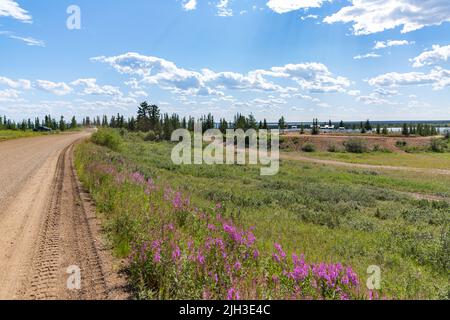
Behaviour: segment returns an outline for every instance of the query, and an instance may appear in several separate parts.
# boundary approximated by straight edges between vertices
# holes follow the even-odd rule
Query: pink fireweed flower
[[[348,295],[344,293],[341,293],[340,298],[341,300],[346,301],[350,299]]]
[[[203,292],[202,297],[203,300],[210,300],[212,295],[211,294],[209,290],[205,289]]]
[[[159,252],[156,252],[153,257],[153,259],[154,263],[155,263],[159,264],[161,261],[161,256]]]
[[[216,231],[216,226],[212,224],[208,224],[208,230],[212,231]]]
[[[247,246],[249,247],[253,246],[254,242],[255,244],[256,238],[252,231],[248,231],[250,232],[247,232],[246,243]]]
[[[240,271],[241,267],[242,267],[240,262],[238,260],[234,265],[235,272],[236,271]]]
[[[162,241],[160,240],[154,240],[152,243],[152,249],[155,250],[156,250],[160,249],[160,247],[162,243]]]
[[[347,267],[345,273],[346,271],[346,276],[347,276],[349,280],[352,285],[357,286],[359,285],[359,280],[357,275],[353,270],[351,267]]]
[[[242,235],[241,233],[237,231],[235,227],[229,224],[225,223],[223,226],[224,231],[230,236],[233,241],[239,244],[243,243],[242,242]]]
[[[272,278],[272,282],[276,284],[279,282],[279,277],[277,275],[273,275]]]
[[[172,205],[175,210],[181,210],[183,207],[183,202],[182,197],[180,192],[177,192],[172,200]]]
[[[156,188],[154,181],[150,178],[147,180],[145,192],[147,195],[150,195]]]
[[[278,263],[282,262],[281,261],[280,256],[279,258],[278,254],[274,253],[272,255],[273,260]]]
[[[144,242],[141,247],[139,259],[142,264],[146,259],[148,246],[148,242]]]
[[[172,259],[174,262],[178,261],[178,260],[181,256],[181,251],[179,247],[177,246],[176,245],[172,253]]]
[[[172,189],[170,187],[166,187],[164,191],[164,197],[165,201],[170,201],[172,193],[173,193]]]
[[[190,206],[190,198],[188,197],[186,197],[183,201],[184,206],[187,208]]]
[[[197,255],[197,260],[200,265],[204,265],[205,263],[205,259],[204,255],[203,255],[199,252]]]
[[[286,254],[283,250],[281,245],[277,243],[274,244],[275,249],[278,251],[278,255],[282,258],[280,259],[284,259],[286,258]]]
[[[161,251],[161,247],[162,241],[158,240],[154,240],[152,244],[153,258],[154,263],[160,263],[161,261],[161,257],[160,253]]]
[[[291,278],[296,281],[303,281],[309,274],[309,270],[310,270],[308,265],[304,264],[305,265],[300,265],[296,266],[290,274],[289,273],[290,278]]]
[[[222,250],[225,250],[225,245],[223,239],[219,238],[218,237],[215,241],[216,245]]]
[[[230,288],[227,293],[227,300],[240,300],[239,290],[238,292],[238,290],[234,288]]]
[[[134,183],[139,184],[144,184],[145,182],[145,178],[143,174],[139,172],[136,172],[131,175],[131,179]]]
[[[258,258],[260,255],[258,248],[257,250],[256,248],[253,252],[253,257],[254,259],[258,259]]]

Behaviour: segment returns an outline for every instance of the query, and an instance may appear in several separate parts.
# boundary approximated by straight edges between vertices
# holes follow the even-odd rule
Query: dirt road
[[[12,140],[0,143],[0,299],[123,299],[123,282],[114,271],[112,260],[100,235],[100,228],[88,196],[84,194],[76,176],[73,165],[73,144],[87,137],[88,132]],[[78,270],[80,276],[81,284],[77,290]]]

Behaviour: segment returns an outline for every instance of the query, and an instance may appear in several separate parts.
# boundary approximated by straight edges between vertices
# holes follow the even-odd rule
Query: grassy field
[[[39,133],[31,131],[8,130],[7,130],[0,130],[0,141],[9,140],[18,138],[29,137],[38,136],[43,134],[45,133]]]
[[[406,172],[376,172],[303,163],[294,161],[282,161],[279,175],[272,177],[261,177],[257,166],[174,166],[170,159],[172,145],[168,143],[150,143],[128,133],[116,151],[90,143],[80,145],[76,152],[76,164],[80,177],[93,196],[104,220],[116,253],[120,257],[130,257],[130,279],[140,298],[226,298],[239,290],[241,298],[367,298],[370,294],[365,287],[368,266],[379,265],[382,271],[382,286],[376,295],[390,299],[449,298],[450,238],[449,234],[450,206],[448,202],[433,202],[413,199],[402,192],[415,192],[450,195],[450,182],[448,178],[437,179],[425,174],[410,174]],[[238,229],[251,230],[257,240],[254,245],[262,256],[255,262],[243,264],[247,273],[230,272],[226,262],[211,259],[211,269],[201,277],[206,267],[183,261],[183,278],[179,272],[179,264],[164,259],[164,253],[189,257],[190,241],[196,244],[207,239],[214,226],[207,230],[192,216],[212,217],[217,214],[217,203],[220,208],[220,224],[227,221]],[[352,267],[360,278],[358,288],[352,287],[347,275],[342,275],[337,281],[339,289],[322,284],[323,274],[316,271],[321,262],[330,271],[338,262]],[[296,259],[289,258],[293,252],[303,253],[311,267],[308,277],[294,277],[300,266]],[[167,187],[183,197],[189,197],[189,209],[179,211],[175,205],[176,199],[167,195]],[[168,238],[165,229],[171,220],[175,218],[175,230],[181,230]],[[209,284],[209,279],[219,266],[225,266],[219,275],[220,281]],[[230,251],[249,257],[245,247],[228,247]],[[173,246],[164,250],[158,239],[162,237]],[[386,158],[395,154],[384,154],[385,161],[400,164]],[[287,261],[278,262],[285,252]],[[420,164],[427,159],[422,156],[417,160]],[[175,288],[167,283],[183,284]],[[155,261],[161,253],[163,261]],[[159,187],[165,191],[151,192]]]
[[[429,152],[417,153],[396,153],[374,152],[358,154],[346,153],[320,152],[314,153],[303,153],[301,155],[315,158],[363,164],[378,165],[399,166],[416,168],[441,169],[450,169],[450,153],[433,153]]]

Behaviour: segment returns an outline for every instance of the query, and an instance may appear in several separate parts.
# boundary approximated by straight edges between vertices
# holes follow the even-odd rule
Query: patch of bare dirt
[[[344,143],[352,139],[360,139],[364,141],[369,149],[374,149],[375,147],[393,152],[404,152],[397,146],[397,142],[406,142],[407,146],[412,147],[425,147],[430,145],[432,137],[404,137],[400,136],[396,137],[390,136],[389,137],[372,135],[352,135],[323,134],[315,136],[311,135],[301,135],[298,133],[289,133],[281,137],[281,148],[290,150],[301,151],[302,146],[307,143],[311,143],[315,145],[317,151],[328,151],[330,147],[334,147],[338,150],[344,150]]]

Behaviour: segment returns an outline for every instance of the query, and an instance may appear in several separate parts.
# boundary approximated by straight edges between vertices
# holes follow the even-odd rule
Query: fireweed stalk
[[[134,208],[135,204],[129,195],[137,195],[142,204],[136,217],[138,221],[128,233],[130,246],[129,261],[130,280],[138,292],[138,298],[147,299],[339,299],[360,299],[364,297],[358,277],[351,267],[338,264],[319,263],[313,264],[306,262],[304,255],[295,253],[289,255],[283,248],[281,244],[275,243],[271,252],[263,252],[259,250],[254,228],[243,229],[225,216],[226,212],[220,203],[212,204],[210,209],[202,210],[195,206],[187,195],[165,184],[159,183],[157,178],[147,177],[140,172],[125,167],[119,170],[111,161],[104,163],[93,163],[84,169],[95,188],[109,190],[101,195],[111,202],[123,200],[122,205]]]

